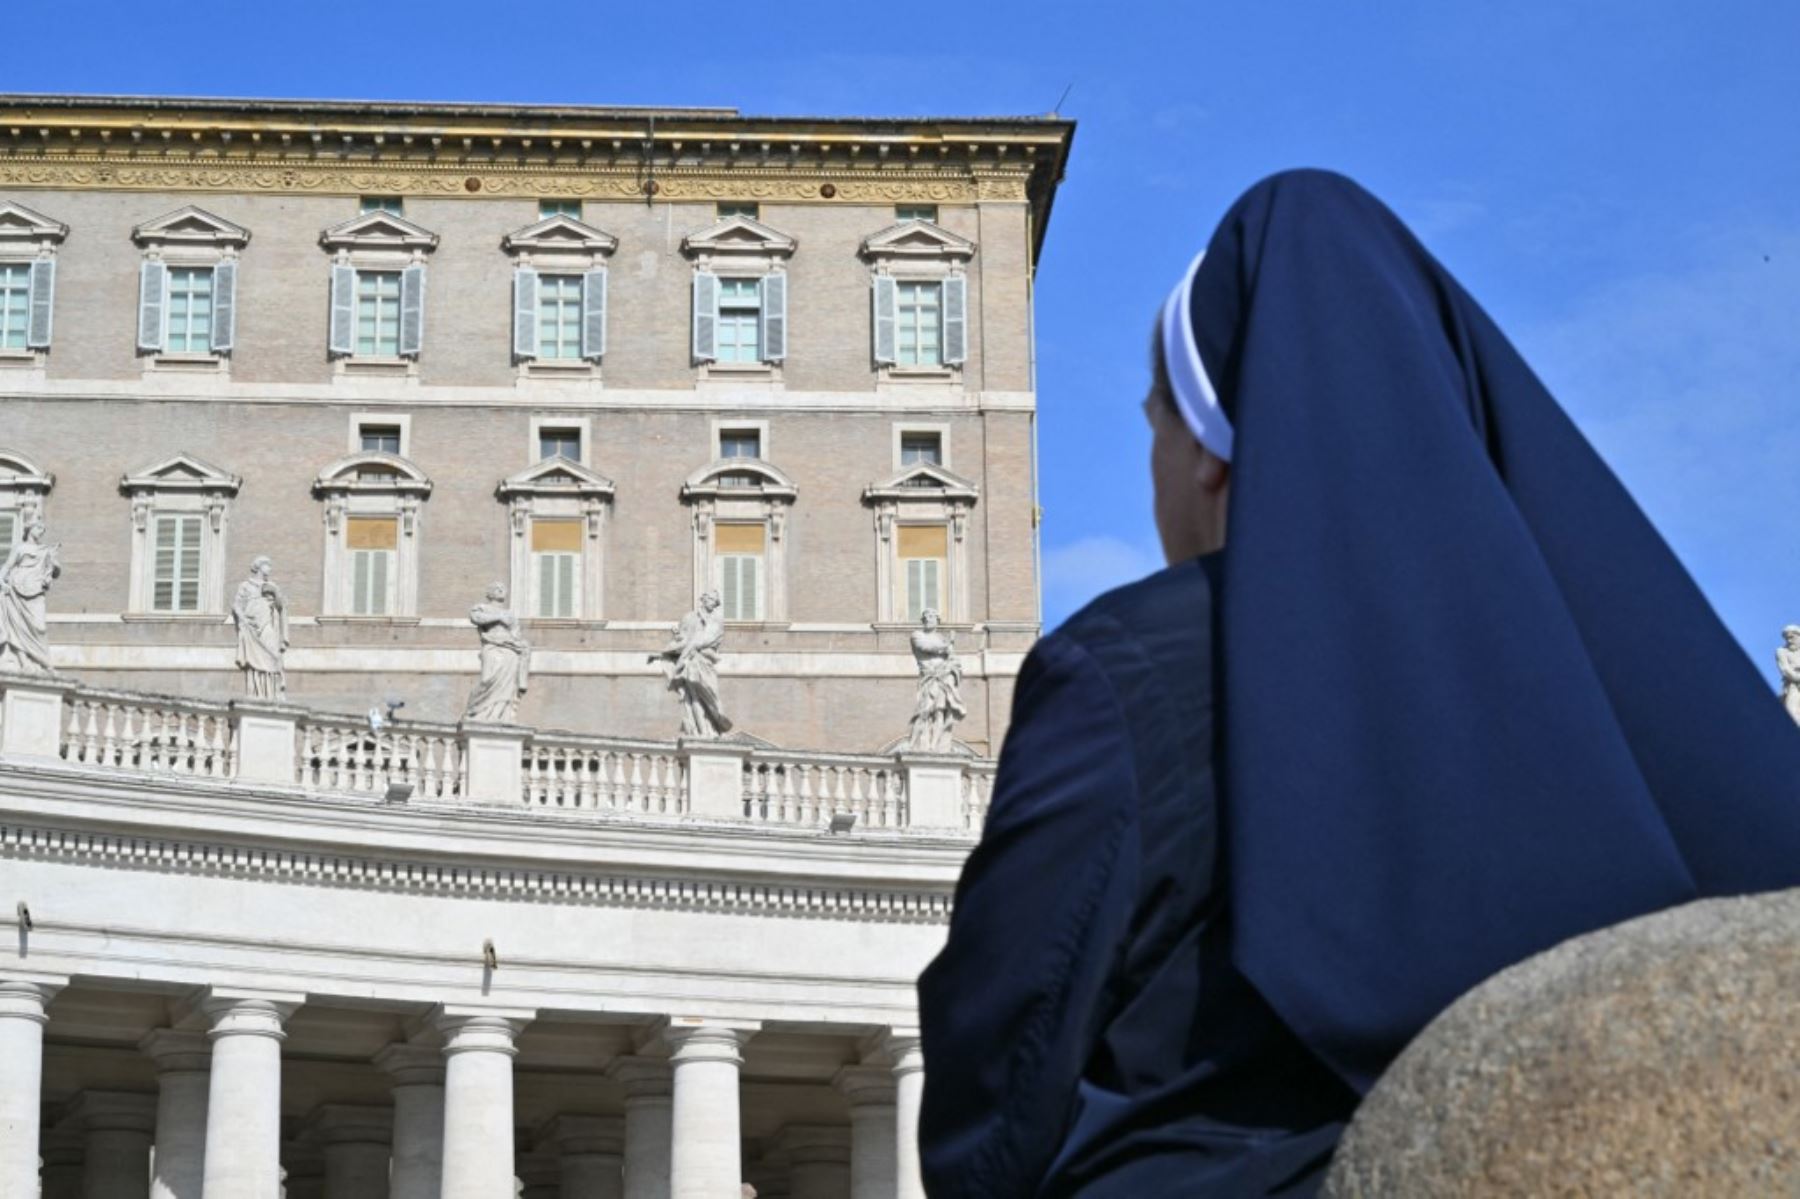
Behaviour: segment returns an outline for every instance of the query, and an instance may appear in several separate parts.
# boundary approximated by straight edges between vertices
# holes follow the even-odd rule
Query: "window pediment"
[[[137,226],[132,233],[132,239],[141,246],[150,247],[172,245],[223,248],[241,248],[250,238],[249,230],[193,205],[189,205]]]
[[[752,497],[791,501],[797,496],[797,489],[791,479],[772,465],[760,459],[735,457],[717,459],[692,473],[684,483],[681,493],[684,499],[700,497]]]
[[[122,477],[120,488],[128,494],[159,492],[235,495],[241,486],[241,478],[184,452]]]
[[[496,490],[501,499],[510,499],[517,496],[572,496],[580,498],[611,499],[615,489],[611,480],[586,466],[565,458],[549,458],[506,478]]]
[[[38,468],[35,463],[21,453],[0,448],[0,490],[46,493],[54,486],[54,477]]]
[[[871,484],[864,492],[865,501],[876,502],[934,501],[973,504],[979,498],[979,490],[975,483],[939,465],[920,463],[908,467],[882,481]]]
[[[860,250],[863,256],[872,260],[892,259],[926,259],[938,261],[967,261],[975,255],[976,244],[931,222],[920,220],[905,220],[897,223],[865,239]]]
[[[320,237],[320,245],[327,250],[376,250],[430,252],[439,243],[437,235],[399,215],[377,210],[368,212],[324,230]]]
[[[67,236],[68,226],[15,202],[0,202],[0,247],[30,244],[52,245],[61,242]]]
[[[725,218],[706,228],[683,239],[682,248],[688,255],[704,259],[711,259],[736,255],[764,258],[789,257],[797,247],[796,239],[750,217],[738,215]]]
[[[429,494],[433,485],[428,476],[414,464],[399,455],[377,452],[366,452],[346,456],[320,471],[313,484],[314,492],[322,494],[356,492],[369,492],[423,496]]]
[[[540,220],[508,234],[502,241],[502,248],[509,253],[581,253],[593,255],[609,255],[617,248],[618,238],[567,214],[558,214]]]

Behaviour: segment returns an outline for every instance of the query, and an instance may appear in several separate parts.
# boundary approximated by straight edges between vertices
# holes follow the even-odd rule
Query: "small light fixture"
[[[21,899],[16,906],[17,920],[21,931],[29,932],[34,929],[34,924],[28,904]]]
[[[839,811],[832,814],[829,819],[827,831],[832,834],[848,833],[852,831],[858,816],[852,812],[845,812]]]
[[[484,940],[482,952],[483,956],[484,968],[490,971],[498,971],[497,953],[492,938]]]

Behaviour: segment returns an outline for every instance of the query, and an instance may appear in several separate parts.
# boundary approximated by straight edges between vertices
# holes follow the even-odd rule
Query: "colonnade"
[[[528,1199],[738,1199],[743,1167],[739,1101],[743,1046],[759,1031],[755,1023],[676,1017],[660,1031],[669,1056],[646,1052],[615,1057],[606,1071],[624,1090],[624,1116],[558,1115],[536,1131],[535,1151],[515,1156],[513,1069],[517,1038],[535,1012],[439,1007],[428,1024],[431,1043],[390,1043],[372,1059],[390,1082],[391,1106],[323,1105],[307,1118],[302,1152],[282,1142],[281,1088],[283,1027],[304,996],[214,989],[196,1004],[198,1031],[168,1028],[151,1031],[138,1046],[154,1062],[157,1094],[84,1091],[47,1136],[40,1123],[46,1008],[66,979],[0,976],[0,1199],[38,1199],[41,1160],[44,1199],[106,1199],[147,1193],[154,1199],[280,1199],[345,1199],[512,1199],[518,1179]],[[881,1046],[892,1064],[846,1065],[833,1081],[851,1104],[849,1130],[824,1126],[790,1126],[778,1139],[790,1165],[785,1182],[796,1199],[923,1199],[915,1140],[924,1068],[916,1037],[895,1032]]]

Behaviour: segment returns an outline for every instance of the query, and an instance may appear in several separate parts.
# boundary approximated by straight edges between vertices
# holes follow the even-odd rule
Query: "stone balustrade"
[[[646,818],[717,820],[787,828],[821,828],[849,816],[855,831],[923,830],[957,836],[978,836],[992,789],[995,765],[991,760],[909,752],[861,755],[780,749],[749,739],[654,741],[495,725],[394,721],[374,730],[366,719],[261,700],[219,702],[92,688],[61,677],[0,675],[0,756],[100,769],[295,788],[304,793],[369,797],[393,802],[465,805]]]

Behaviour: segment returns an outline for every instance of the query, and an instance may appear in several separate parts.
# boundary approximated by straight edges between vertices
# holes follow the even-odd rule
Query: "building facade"
[[[41,521],[61,560],[46,606],[55,673],[0,676],[0,876],[12,884],[18,940],[0,986],[0,1199],[37,1193],[19,1146],[37,1143],[45,1195],[275,1196],[365,1196],[732,1195],[746,1176],[766,1195],[918,1194],[910,1131],[921,1080],[911,981],[941,940],[951,886],[979,823],[1016,672],[1038,630],[1031,286],[1073,127],[1059,120],[782,120],[731,112],[0,96],[0,545],[11,551]],[[721,741],[683,740],[659,651],[708,591],[724,619],[717,688],[738,732]],[[470,610],[496,582],[532,649],[516,726],[458,723],[481,661]],[[954,639],[964,714],[945,753],[906,750],[921,666],[913,634],[929,609]],[[285,689],[250,698],[230,608],[261,556],[286,600]]]

